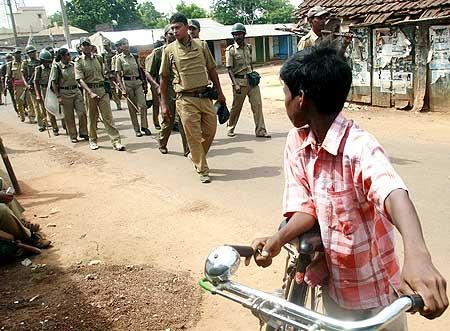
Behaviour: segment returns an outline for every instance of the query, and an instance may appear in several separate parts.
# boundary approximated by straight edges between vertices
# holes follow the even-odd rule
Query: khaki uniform
[[[317,36],[312,29],[306,35],[301,38],[297,46],[297,50],[300,51],[306,48],[311,47],[318,44],[322,39],[322,37]]]
[[[122,53],[117,57],[115,71],[121,74],[122,76],[128,97],[135,106],[139,108],[141,123],[140,127],[137,115],[138,108],[137,110],[128,100],[127,103],[130,116],[135,132],[140,132],[142,128],[148,128],[147,109],[142,83],[143,83],[140,76],[138,64],[136,60],[132,54],[128,54]]]
[[[11,80],[13,86],[14,92],[14,97],[16,101],[19,116],[22,122],[25,120],[25,99],[24,94],[26,90],[25,84],[23,80],[22,69],[22,62],[17,62],[14,60],[8,64],[6,76],[7,77],[7,81]],[[33,111],[29,110],[28,114],[30,122],[34,122],[35,114],[34,115],[34,108]]]
[[[251,45],[244,43],[243,47],[239,47],[236,43],[227,47],[226,52],[226,64],[227,68],[231,68],[237,82],[241,87],[240,93],[238,93],[233,89],[233,101],[230,113],[230,117],[227,126],[228,132],[233,133],[235,129],[246,97],[248,96],[255,124],[255,132],[256,136],[265,136],[267,133],[265,126],[264,118],[262,110],[262,100],[259,86],[249,86],[247,76],[252,70],[252,54]]]
[[[88,129],[90,141],[97,142],[97,130],[96,126],[98,117],[100,111],[106,131],[114,145],[121,142],[119,131],[115,127],[111,109],[109,96],[105,91],[103,83],[104,77],[103,78],[102,60],[101,56],[92,55],[92,57],[87,57],[83,53],[75,64],[75,79],[77,80],[81,79],[89,86],[92,91],[100,97],[99,101],[92,100],[88,94],[89,93],[84,93],[85,104],[88,111]]]
[[[29,59],[22,62],[22,67],[21,69],[26,82],[31,86],[30,90],[27,90],[25,94],[26,101],[30,122],[34,122],[34,119],[39,110],[38,104],[36,99],[34,90],[33,81],[35,70],[36,67],[40,65],[40,62],[36,59]],[[43,128],[43,117],[38,115],[38,126]]]
[[[173,88],[173,77],[172,73],[169,77],[168,92],[168,106],[171,114],[171,118],[168,122],[164,117],[161,126],[161,130],[159,134],[159,147],[167,147],[167,144],[176,120],[178,116],[176,112],[176,94]],[[159,84],[160,80],[159,75],[163,51],[166,46],[162,46],[155,49],[146,59],[146,69],[155,79]],[[153,103],[153,120],[156,127],[155,123],[159,124],[158,118],[159,112],[159,106],[160,98],[157,90],[152,85]],[[182,123],[178,123],[179,132],[182,139],[183,149],[185,155],[189,154],[189,148],[185,132]],[[157,100],[157,105],[155,108],[155,100]],[[156,114],[156,123],[155,120],[155,112]]]
[[[14,95],[14,89],[11,83],[10,85],[7,80],[7,68],[9,64],[11,61],[2,65],[1,70],[0,68],[2,80],[4,84],[4,88],[8,90],[14,109],[17,114],[18,114],[18,111],[15,98]],[[5,98],[5,103],[6,101],[6,96]]]
[[[120,54],[118,53],[114,55],[111,60],[111,69],[116,75],[116,66],[117,58]],[[122,91],[118,87],[114,85],[112,88],[116,89],[116,93],[119,99],[119,101],[122,97]]]
[[[145,62],[145,70],[160,84],[159,71],[161,64],[162,58],[163,46],[162,46],[155,49],[146,57]],[[152,99],[153,103],[153,123],[155,127],[159,125],[159,121],[160,97],[158,92],[156,88],[151,84]]]
[[[115,70],[113,70],[112,61],[113,57],[117,54],[113,51],[109,52],[104,51],[102,54],[104,65],[104,73],[105,77],[109,79],[111,87],[111,96],[117,107],[117,110],[121,110],[121,102],[119,97],[118,96],[115,83]]]
[[[35,68],[35,76],[34,80],[36,84],[40,90],[40,94],[43,100],[37,101],[38,117],[38,123],[43,122],[45,127],[47,126],[47,117],[50,122],[52,127],[55,132],[58,132],[58,127],[55,116],[50,113],[46,111],[44,104],[51,70],[51,67],[46,67],[42,64]]]
[[[210,52],[206,42],[196,39],[191,39],[187,47],[177,40],[171,43],[164,49],[160,71],[160,75],[167,77],[173,76],[173,87],[176,94],[176,109],[180,116],[186,135],[191,155],[191,159],[194,164],[197,171],[200,175],[209,175],[209,170],[206,157],[214,138],[217,127],[217,122],[216,115],[213,109],[211,99],[199,98],[198,93],[203,91],[207,86],[209,82],[209,76],[208,71],[216,67],[215,62]]]
[[[86,109],[83,101],[83,97],[75,79],[75,64],[72,62],[65,64],[61,62],[54,62],[52,68],[50,76],[50,80],[56,82],[59,88],[59,93],[63,101],[63,110],[67,131],[71,139],[77,138],[77,130],[75,120],[75,111],[78,118],[79,133],[80,137],[86,136],[88,135]]]

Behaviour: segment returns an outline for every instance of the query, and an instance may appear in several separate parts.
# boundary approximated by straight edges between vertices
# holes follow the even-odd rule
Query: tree
[[[182,0],[176,7],[176,11],[183,14],[188,18],[190,19],[199,18],[204,18],[208,16],[206,10],[202,8],[195,4],[188,5]]]
[[[67,9],[68,19],[70,24],[91,32],[95,31],[95,26],[98,24],[105,24],[112,23],[113,21],[117,22],[117,27],[121,29],[127,29],[136,28],[141,26],[139,16],[137,9],[137,0],[98,0],[94,1],[90,0],[72,0],[67,3]]]
[[[245,24],[268,23],[286,23],[292,21],[292,14],[294,7],[290,4],[289,0],[214,0],[212,6],[212,16],[218,21],[223,24],[233,24],[237,22],[241,22]]]
[[[49,22],[48,26],[51,27],[55,26],[56,23],[58,26],[62,26],[63,24],[62,15],[60,11],[58,11],[53,14],[49,16],[48,17],[48,22]]]
[[[145,2],[140,4],[137,9],[141,22],[144,27],[153,28],[161,28],[168,24],[168,19],[165,15],[161,13],[156,10],[154,4],[151,2]]]

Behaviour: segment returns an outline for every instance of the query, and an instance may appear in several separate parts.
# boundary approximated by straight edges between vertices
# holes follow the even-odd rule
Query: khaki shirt
[[[75,79],[77,80],[81,79],[87,83],[98,83],[103,82],[104,79],[102,67],[103,67],[103,61],[102,57],[98,55],[94,55],[88,58],[84,53],[78,60],[75,64]]]
[[[18,62],[17,63],[14,59],[12,62],[9,62],[7,69],[6,75],[7,79],[16,80],[22,80],[22,71],[21,73],[22,65],[22,61]]]
[[[105,50],[102,54],[104,66],[105,74],[107,74],[111,72],[112,70],[112,60],[116,53],[112,51],[110,52],[106,52]]]
[[[207,43],[198,39],[190,39],[187,47],[177,40],[170,44],[164,49],[162,59],[160,71],[161,76],[170,77],[171,72],[174,76],[173,85],[175,92],[182,92],[198,90],[207,86],[209,82],[209,71],[215,68],[216,64],[207,45]]]
[[[35,79],[34,77],[35,82],[39,85],[48,85],[50,75],[51,71],[51,67],[49,66],[48,68],[46,67],[42,64],[42,65],[37,66],[35,70]]]
[[[29,59],[24,61],[23,60],[21,70],[26,80],[28,81],[34,76],[35,72],[35,68],[40,65],[40,62],[36,59],[30,60],[32,59]]]
[[[67,64],[60,62],[57,63],[55,62],[52,67],[51,71],[50,76],[51,81],[56,81],[59,87],[72,87],[77,85],[77,81],[75,78],[75,62],[70,62]],[[64,96],[72,95],[78,93],[80,89],[76,88],[77,89],[70,90],[60,89],[60,94]]]
[[[252,71],[252,52],[251,45],[246,43],[241,47],[236,43],[227,47],[225,54],[226,56],[226,67],[231,68],[234,75],[246,75]]]
[[[166,45],[164,45],[153,50],[151,54],[147,56],[146,60],[145,61],[145,67],[146,71],[150,73],[150,74],[158,83],[160,82],[159,73],[161,65],[162,59],[163,51]]]
[[[312,29],[306,35],[301,38],[297,46],[297,50],[300,51],[306,48],[311,47],[318,44],[322,39],[322,37],[317,36]]]
[[[116,70],[116,65],[118,56],[120,56],[120,54],[117,54],[113,56],[111,60],[111,70],[115,72]]]
[[[120,72],[123,76],[139,76],[139,68],[136,60],[132,54],[131,53],[127,55],[124,52],[117,57],[116,62],[116,66],[115,70],[116,72]]]

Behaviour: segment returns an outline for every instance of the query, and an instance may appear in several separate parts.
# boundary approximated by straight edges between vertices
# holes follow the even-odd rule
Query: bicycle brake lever
[[[249,257],[253,256],[254,252],[253,248],[250,246],[232,245],[227,245],[225,246],[229,246],[233,248],[238,252],[241,257]]]

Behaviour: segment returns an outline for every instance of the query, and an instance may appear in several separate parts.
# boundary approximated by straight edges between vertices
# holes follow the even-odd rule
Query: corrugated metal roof
[[[408,17],[409,20],[429,18],[432,19],[438,19],[450,15],[450,0],[306,0],[295,10],[294,15],[302,22],[305,20],[309,9],[317,5],[327,8],[331,13],[340,17],[348,18],[359,21],[359,23],[376,24],[381,24],[390,19],[401,20]]]

